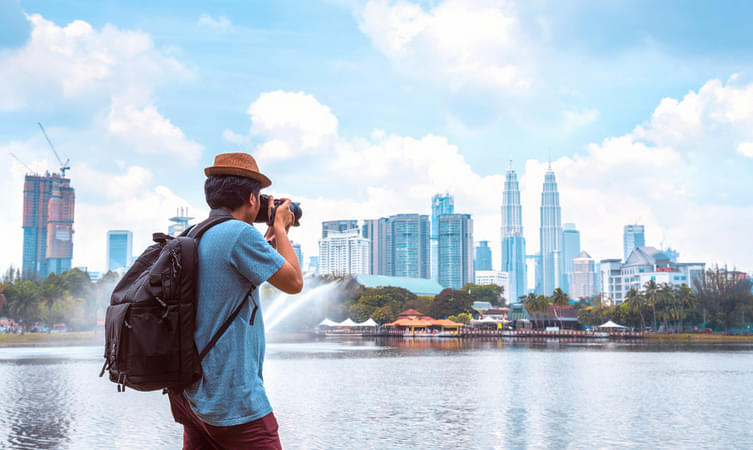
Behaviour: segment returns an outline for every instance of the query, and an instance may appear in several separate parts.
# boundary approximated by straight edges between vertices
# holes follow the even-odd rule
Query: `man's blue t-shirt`
[[[263,384],[262,369],[265,351],[265,334],[258,288],[236,318],[202,361],[203,377],[183,392],[195,414],[204,422],[216,426],[231,426],[246,423],[263,417],[272,412]],[[199,351],[204,348],[217,330],[243,300],[252,283],[258,287],[280,269],[285,259],[268,244],[260,232],[247,223],[237,220],[230,220],[211,227],[200,239],[198,248],[199,262],[195,342]],[[259,307],[252,325],[250,324],[254,303]]]

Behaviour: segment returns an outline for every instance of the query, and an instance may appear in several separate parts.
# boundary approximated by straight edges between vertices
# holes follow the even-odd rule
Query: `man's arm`
[[[279,254],[286,260],[278,271],[267,280],[276,288],[288,294],[296,294],[302,291],[303,285],[303,279],[301,270],[297,256],[291,245],[287,235],[287,231],[294,221],[293,213],[289,209],[290,202],[288,199],[278,207],[274,222],[271,228],[274,238],[274,245]],[[269,203],[271,208],[273,203],[273,199],[271,197]]]

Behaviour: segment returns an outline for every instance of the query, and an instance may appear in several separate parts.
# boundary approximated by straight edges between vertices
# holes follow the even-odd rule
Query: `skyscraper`
[[[322,222],[322,238],[327,238],[330,232],[343,232],[354,229],[358,229],[358,225],[357,220],[334,220]]]
[[[439,216],[443,214],[454,214],[454,198],[448,193],[437,194],[432,197],[431,237],[431,267],[432,279],[438,281],[439,274],[438,263],[439,222]]]
[[[331,274],[335,275],[356,274],[364,274],[368,273],[369,256],[369,245],[368,240],[362,237],[357,229],[351,229],[343,232],[339,232],[332,230],[328,231],[328,236],[319,241],[318,274],[325,275]]]
[[[60,273],[71,269],[75,193],[70,184],[70,179],[62,177],[58,174],[46,174],[44,176],[31,174],[25,176],[24,190],[23,227],[24,234],[22,268],[23,276],[27,278],[44,278],[51,273]]]
[[[110,271],[127,268],[130,264],[132,257],[132,243],[133,239],[132,232],[127,230],[111,230],[107,232],[107,270]]]
[[[476,248],[475,252],[474,271],[487,271],[492,270],[492,258],[491,249],[488,245],[488,241],[479,241],[478,245]]]
[[[623,240],[624,254],[624,261],[627,261],[630,254],[635,248],[645,246],[645,234],[644,225],[633,224],[635,225],[625,225],[624,228]]]
[[[474,282],[473,269],[473,222],[469,214],[441,214],[438,219],[439,231],[438,254],[439,284],[447,288],[459,289],[465,284]]]
[[[551,295],[554,290],[560,286],[562,270],[562,249],[561,240],[562,236],[561,219],[561,212],[555,175],[550,164],[546,173],[541,197],[540,218],[541,277],[542,294]]]
[[[302,248],[300,243],[291,241],[291,246],[293,249],[297,257],[299,263],[299,267],[302,269],[304,268],[303,263],[303,255]]]
[[[388,251],[386,243],[386,238],[389,220],[386,218],[381,218],[377,219],[370,219],[364,220],[362,228],[362,236],[369,240],[370,251],[369,274],[374,275],[392,275],[387,272],[386,263],[386,255]]]
[[[430,244],[430,227],[428,215],[410,214],[398,214],[387,218],[385,241],[386,251],[384,257],[385,268],[388,275],[402,277],[430,279],[431,275]]]
[[[563,226],[562,241],[562,250],[563,260],[561,287],[566,293],[571,294],[572,286],[573,261],[580,253],[580,232],[576,229],[575,224],[569,223],[565,223]]]
[[[510,162],[506,177],[501,209],[501,271],[509,273],[509,291],[506,295],[510,302],[520,302],[519,298],[527,294],[526,259],[525,240],[523,236],[522,217],[522,209],[520,201],[520,193],[517,175]]]
[[[596,273],[595,262],[587,252],[583,251],[573,260],[572,283],[570,295],[573,299],[588,298],[592,297],[598,289],[596,283],[597,278]]]

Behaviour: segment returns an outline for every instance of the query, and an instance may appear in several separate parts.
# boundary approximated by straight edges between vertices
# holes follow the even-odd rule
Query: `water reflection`
[[[269,342],[265,378],[285,448],[435,448],[690,447],[753,448],[752,418],[753,347],[749,345],[717,346],[541,341],[376,338],[301,340]],[[0,448],[180,448],[182,430],[171,418],[166,399],[158,393],[117,392],[112,384],[96,377],[101,364],[101,347],[75,347],[58,349],[0,349]]]

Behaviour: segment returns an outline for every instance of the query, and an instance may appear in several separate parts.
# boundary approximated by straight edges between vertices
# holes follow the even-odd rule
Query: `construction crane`
[[[20,163],[28,169],[30,173],[35,173],[35,171],[28,166],[30,165],[27,164],[13,153],[11,151],[10,155]]]
[[[70,169],[69,163],[70,159],[68,158],[64,163],[58,154],[40,121],[38,125],[47,141],[54,154],[61,166],[60,168],[61,176],[65,179],[65,172]]]

